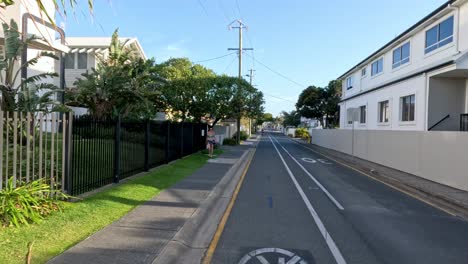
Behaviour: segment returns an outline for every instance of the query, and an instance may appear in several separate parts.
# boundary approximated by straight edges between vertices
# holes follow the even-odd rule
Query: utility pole
[[[234,21],[228,25],[228,29],[230,30],[234,28],[235,29],[239,29],[239,47],[237,48],[228,48],[228,50],[237,50],[238,52],[239,64],[239,74],[238,72],[239,82],[238,88],[237,92],[239,97],[241,95],[241,91],[242,69],[242,52],[245,50],[253,50],[253,48],[243,48],[242,43],[242,35],[243,29],[247,29],[247,26],[240,20],[236,20]],[[239,105],[237,120],[237,136],[236,138],[237,144],[240,144],[240,133],[241,111],[240,107]],[[233,26],[236,22],[238,26]]]

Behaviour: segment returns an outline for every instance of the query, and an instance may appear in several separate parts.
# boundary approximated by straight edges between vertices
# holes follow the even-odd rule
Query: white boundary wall
[[[389,167],[409,173],[462,190],[468,191],[468,133],[464,132],[408,131],[354,130],[354,145],[353,142],[353,130],[336,130],[314,129],[312,133],[312,143],[327,148],[342,152]]]

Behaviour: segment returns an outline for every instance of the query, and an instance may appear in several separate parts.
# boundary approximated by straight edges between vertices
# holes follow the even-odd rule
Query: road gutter
[[[255,148],[251,148],[245,152],[233,166],[228,171],[221,180],[215,187],[203,203],[195,212],[192,216],[166,245],[158,256],[153,262],[153,264],[159,263],[164,264],[178,263],[191,264],[200,263],[204,257],[211,248],[212,241],[214,241],[218,235],[218,241],[220,235],[217,230],[223,223],[224,216],[235,199],[236,193],[240,187],[241,183],[255,152]]]

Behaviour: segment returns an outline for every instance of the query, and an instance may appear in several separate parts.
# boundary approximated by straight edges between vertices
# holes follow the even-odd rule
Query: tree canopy
[[[310,86],[302,91],[296,104],[296,108],[300,115],[307,118],[312,118],[320,120],[324,118],[327,120],[327,125],[330,126],[336,125],[338,123],[339,113],[339,109],[338,104],[340,100],[341,94],[341,81],[336,80],[332,80],[326,87],[320,88],[322,87]]]

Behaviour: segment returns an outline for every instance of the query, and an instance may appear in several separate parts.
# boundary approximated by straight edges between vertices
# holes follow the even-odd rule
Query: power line
[[[227,72],[228,68],[229,69],[236,59],[236,57],[233,57],[233,58],[226,68],[224,69],[223,73]]]
[[[209,15],[204,5],[201,1],[202,0],[198,0],[199,5],[201,6],[205,14],[209,17]]]
[[[289,81],[303,88],[308,87],[304,85],[295,81],[288,77],[275,70],[271,68],[265,64],[254,58],[250,55],[246,53],[245,55],[249,56],[250,57],[255,61],[266,68],[272,72]]]
[[[291,100],[276,96],[269,94],[263,92],[263,94],[267,95],[267,96],[275,98],[281,100],[289,102],[296,104],[296,102],[292,101]]]
[[[204,60],[195,61],[194,63],[198,63],[210,61],[219,59],[232,55],[237,53],[238,52],[234,52],[230,53],[220,56]]]

